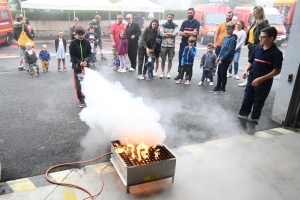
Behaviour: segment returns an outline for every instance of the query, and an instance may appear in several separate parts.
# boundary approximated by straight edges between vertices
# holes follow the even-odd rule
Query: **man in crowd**
[[[138,26],[139,24],[140,29],[142,29],[143,28],[144,20],[139,13],[136,19],[137,21]]]
[[[180,79],[180,75],[182,67],[181,64],[182,57],[183,51],[186,46],[188,46],[188,38],[191,36],[197,37],[200,27],[200,22],[194,18],[195,12],[194,8],[189,8],[187,11],[187,13],[188,19],[182,22],[181,29],[180,27],[179,35],[182,36],[181,43],[180,42],[179,56],[178,75],[173,79],[176,80]],[[186,79],[188,79],[188,70],[186,74]]]
[[[103,36],[103,32],[102,32],[100,24],[101,18],[101,16],[100,15],[96,15],[95,17],[96,18],[92,20],[90,24],[90,25],[94,26],[95,30],[95,32],[98,36],[98,44],[100,49],[101,59],[102,60],[106,60],[106,59],[103,54],[103,48],[102,39],[101,37]]]
[[[160,78],[164,78],[165,74],[164,76],[165,63],[168,55],[168,62],[167,79],[170,79],[170,71],[172,67],[172,61],[175,55],[175,38],[178,34],[178,25],[173,22],[174,16],[174,14],[172,13],[168,13],[167,15],[167,19],[168,21],[166,23],[162,24],[160,31],[160,35],[162,36],[161,51],[161,56],[162,60],[161,64],[162,72],[160,76]]]
[[[116,48],[117,48],[117,44],[119,36],[119,32],[122,30],[126,31],[126,23],[123,23],[123,17],[122,13],[118,13],[117,16],[117,21],[111,26],[110,31],[110,37],[112,42],[112,46],[113,60],[117,57]],[[118,67],[116,66],[114,66],[114,70],[118,70]]]

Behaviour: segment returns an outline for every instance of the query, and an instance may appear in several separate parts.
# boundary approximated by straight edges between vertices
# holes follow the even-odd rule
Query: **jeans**
[[[238,64],[239,60],[241,51],[241,49],[237,49],[239,50],[235,51],[234,56],[234,60],[233,58],[234,62],[234,75],[237,75],[238,73],[238,68],[239,62]],[[232,72],[232,68],[230,68],[229,71],[230,75]]]
[[[204,80],[206,77],[207,75],[209,78],[211,83],[212,82],[213,82],[212,70],[203,70],[203,74],[201,80],[201,82],[204,82]]]
[[[19,52],[20,58],[22,55],[23,59],[23,66],[24,70],[29,71],[29,66],[26,64],[24,56],[25,48],[19,47]]]
[[[188,80],[191,81],[191,80],[193,73],[193,65],[183,65],[181,71],[180,75],[180,79],[183,80],[184,72],[188,73],[185,71],[188,70],[189,74]]]
[[[232,62],[228,61],[223,61],[221,62],[223,63],[218,65],[218,70],[217,74],[218,74],[217,84],[216,88],[218,89],[225,90],[225,89],[227,82],[227,72],[229,65]]]
[[[153,74],[154,66],[149,66],[151,67],[147,67],[148,73],[148,78],[152,78],[151,79],[153,78]]]
[[[185,47],[188,46],[188,42],[186,41],[187,42],[182,42],[180,43],[179,56],[179,60],[178,71],[179,75],[181,73],[182,65],[181,67],[182,55]],[[188,72],[187,73],[188,75]]]

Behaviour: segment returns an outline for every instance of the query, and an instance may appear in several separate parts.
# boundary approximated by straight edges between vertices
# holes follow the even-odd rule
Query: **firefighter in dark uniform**
[[[282,65],[283,57],[282,53],[276,46],[274,42],[277,36],[277,31],[275,27],[269,27],[262,29],[259,37],[261,45],[256,47],[248,61],[248,65],[243,74],[244,80],[248,75],[248,81],[245,89],[243,101],[238,116],[244,126],[247,125],[247,134],[255,134],[255,127],[258,123],[259,117],[260,119],[262,109],[271,89],[273,81],[273,77],[280,74]],[[248,116],[251,112],[251,118],[248,120]]]

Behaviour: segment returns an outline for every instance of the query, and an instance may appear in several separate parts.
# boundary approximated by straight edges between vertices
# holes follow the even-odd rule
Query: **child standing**
[[[117,71],[122,73],[126,72],[126,57],[128,53],[128,42],[126,34],[127,33],[123,30],[122,29],[119,33],[119,36],[117,49],[117,53],[119,57],[120,63],[120,67]]]
[[[49,65],[50,55],[48,51],[47,50],[47,46],[45,43],[43,46],[42,44],[42,49],[39,54],[39,58],[41,61],[43,72],[48,72]]]
[[[148,59],[146,63],[145,64],[147,68],[148,72],[148,78],[147,76],[146,80],[153,80],[153,76],[154,64],[155,60],[156,62],[156,58],[157,57],[153,56],[154,51],[153,53],[153,50],[150,49],[147,53]]]
[[[162,35],[161,37],[159,33],[156,38],[156,45],[154,50],[155,62],[155,70],[153,74],[153,76],[156,76],[157,74],[158,69],[159,65],[159,59],[161,52],[161,47],[162,39]],[[164,78],[164,73],[161,73],[160,78]],[[158,34],[160,31],[160,26],[158,26],[158,30],[157,28]]]
[[[76,93],[77,99],[79,99],[79,106],[80,108],[84,108],[86,106],[85,102],[84,98],[85,99],[84,95],[81,90],[81,85],[80,81],[84,80],[83,79],[83,74],[84,68],[89,66],[88,63],[90,59],[91,53],[91,47],[89,43],[84,37],[85,33],[85,29],[81,26],[77,26],[75,30],[75,39],[71,41],[69,48],[70,55],[71,59],[73,72],[74,82]]]
[[[26,49],[24,53],[24,57],[25,63],[29,66],[29,70],[30,76],[32,79],[33,77],[34,72],[38,78],[39,76],[39,67],[37,63],[38,57],[36,55],[35,51],[32,50],[32,46],[30,42],[27,42],[26,45]]]
[[[271,89],[273,81],[273,77],[278,75],[281,71],[283,59],[283,55],[274,42],[277,37],[277,31],[275,27],[269,27],[262,29],[259,38],[261,46],[256,46],[253,52],[248,61],[249,62],[247,67],[243,73],[244,80],[248,75],[248,81],[245,89],[243,101],[239,113],[238,117],[244,125],[248,124],[247,129],[247,134],[254,134],[255,130],[255,125],[257,125],[260,117],[262,109]],[[248,117],[251,112],[251,117],[248,121]]]
[[[62,60],[63,66],[63,71],[66,72],[66,66],[65,62],[66,52],[66,40],[67,39],[63,38],[63,33],[64,32],[60,31],[58,33],[58,38],[55,39],[55,44],[56,56],[58,60],[58,72],[61,72],[60,64]]]
[[[209,85],[213,85],[213,75],[212,75],[214,70],[216,69],[217,65],[216,61],[217,57],[216,56],[213,52],[214,48],[214,45],[211,43],[210,42],[207,46],[207,53],[204,54],[201,59],[200,68],[203,68],[203,72],[201,80],[198,85],[200,86],[203,85],[204,80],[208,75],[208,77],[210,81]]]
[[[235,28],[235,23],[231,21],[226,24],[226,29],[227,35],[224,39],[221,49],[220,53],[216,61],[219,65],[218,66],[218,74],[217,85],[214,89],[210,90],[210,92],[214,92],[214,94],[224,94],[226,91],[225,86],[226,88],[227,78],[227,71],[229,66],[233,59],[236,46],[237,37],[233,32]]]
[[[91,53],[90,66],[91,66],[95,67],[96,57],[97,50],[96,49],[97,44],[96,43],[94,36],[91,35],[89,38],[89,42],[91,47],[91,51],[92,55]]]
[[[182,81],[184,74],[187,69],[189,70],[189,76],[185,83],[186,85],[190,85],[191,84],[191,80],[193,73],[193,68],[194,58],[196,55],[197,50],[195,46],[194,46],[196,42],[196,38],[192,36],[190,36],[188,40],[188,43],[189,45],[185,47],[183,51],[181,65],[182,67],[180,75],[180,79],[176,81],[176,84],[180,84],[184,82]]]

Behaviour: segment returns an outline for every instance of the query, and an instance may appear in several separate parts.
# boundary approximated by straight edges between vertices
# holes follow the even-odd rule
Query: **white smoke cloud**
[[[98,72],[88,69],[85,72],[85,77],[83,82],[82,80],[82,90],[85,95],[85,99],[87,107],[83,109],[79,115],[81,120],[85,122],[93,130],[99,130],[99,136],[92,134],[96,137],[101,138],[101,134],[105,134],[107,139],[107,134],[112,139],[117,139],[121,141],[121,143],[125,143],[125,138],[129,137],[129,141],[135,145],[143,141],[148,145],[153,145],[157,142],[163,143],[166,137],[165,131],[159,123],[161,116],[154,108],[146,105],[141,97],[135,97],[122,86],[120,82],[111,82],[106,79]]]

